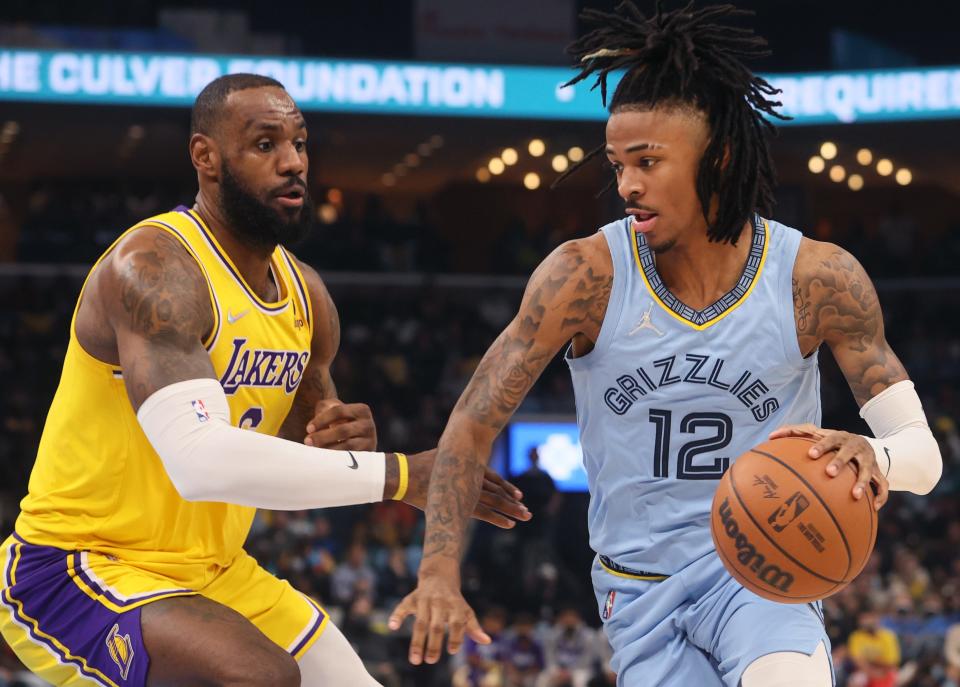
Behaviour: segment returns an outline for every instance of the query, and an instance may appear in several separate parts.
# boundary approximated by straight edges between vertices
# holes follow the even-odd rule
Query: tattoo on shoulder
[[[862,266],[850,253],[837,246],[820,256],[807,274],[798,274],[793,281],[793,303],[800,345],[805,354],[812,352],[822,341],[829,344],[860,405],[890,385],[907,377],[905,370],[885,339],[883,317],[875,288]]]
[[[129,318],[132,330],[148,337],[195,335],[198,331],[202,337],[212,325],[212,313],[206,299],[206,286],[196,264],[177,241],[164,232],[156,232],[152,247],[138,250],[132,253],[124,266],[120,288],[120,301]]]

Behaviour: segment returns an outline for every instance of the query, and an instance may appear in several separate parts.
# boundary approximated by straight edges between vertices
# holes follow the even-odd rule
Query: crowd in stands
[[[372,272],[422,272],[435,273],[472,271],[477,273],[528,275],[551,248],[570,236],[554,227],[527,227],[519,219],[506,223],[503,232],[496,234],[496,250],[482,253],[484,260],[467,263],[454,261],[451,243],[457,236],[443,232],[424,204],[403,212],[392,212],[378,195],[352,196],[345,200],[339,191],[335,212],[297,250],[298,255],[320,269]],[[44,182],[29,190],[17,205],[20,231],[16,255],[17,261],[90,263],[113,241],[118,232],[144,218],[193,201],[190,182],[160,184],[136,180],[69,180]],[[784,218],[789,223],[804,227],[808,236],[838,243],[856,255],[872,277],[949,276],[956,273],[955,258],[960,252],[960,216],[950,225],[929,229],[896,203],[875,219],[838,223],[826,218]],[[318,205],[326,202],[324,189],[312,190]]]
[[[507,532],[478,524],[464,567],[464,588],[494,643],[488,646],[467,645],[458,657],[435,666],[411,667],[406,660],[407,636],[386,631],[388,612],[415,584],[423,531],[422,514],[399,503],[309,512],[260,512],[248,543],[249,551],[270,569],[323,601],[376,677],[387,687],[447,685],[462,687],[580,687],[615,684],[590,582],[585,525],[586,498],[580,494],[558,494],[545,474],[533,467],[515,479],[523,482],[536,520]],[[851,687],[960,687],[960,397],[960,337],[952,320],[960,290],[881,291],[889,339],[916,382],[945,460],[944,479],[928,498],[896,493],[881,513],[876,553],[857,581],[823,603],[839,685]],[[342,344],[332,372],[342,399],[368,402],[375,413],[381,445],[417,451],[434,446],[452,406],[487,346],[511,316],[521,294],[515,290],[447,290],[428,286],[364,289],[330,280],[342,323]],[[0,276],[0,377],[5,381],[0,407],[0,526],[8,533],[25,487],[47,408],[57,383],[80,278],[65,273],[48,276]],[[109,195],[78,208],[50,189],[48,200],[33,202],[20,238],[22,261],[91,262],[123,226],[183,199],[149,194],[119,200]],[[827,353],[822,353],[824,425],[862,430],[851,394]],[[527,411],[572,413],[574,403],[564,364],[554,360],[526,403]],[[0,687],[35,684],[19,673],[10,650],[0,646]],[[855,250],[868,267],[888,259],[886,242],[864,242]],[[353,269],[397,270],[388,250],[372,263]],[[417,230],[408,233],[413,250],[410,270],[418,267]],[[318,251],[315,261],[323,272],[339,265]],[[936,263],[920,256],[921,274],[937,274]],[[339,240],[349,240],[349,228],[338,227]]]

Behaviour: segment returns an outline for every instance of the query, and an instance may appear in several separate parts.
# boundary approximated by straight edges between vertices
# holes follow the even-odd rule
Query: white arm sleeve
[[[911,380],[904,380],[889,387],[871,399],[861,409],[860,414],[877,438],[865,437],[874,448],[878,465],[888,479],[890,490],[909,491],[921,495],[929,493],[936,485],[942,475],[942,460],[939,447],[927,423],[920,400]]]
[[[161,459],[173,484],[182,497],[189,501],[213,501],[277,510],[295,510],[349,505],[382,501],[385,482],[385,457],[383,453],[338,451],[316,448],[231,426],[229,405],[221,385],[214,379],[195,379],[172,384],[153,393],[140,407],[137,416],[144,433]]]

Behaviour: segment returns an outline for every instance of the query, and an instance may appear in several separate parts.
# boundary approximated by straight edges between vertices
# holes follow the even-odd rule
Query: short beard
[[[655,245],[655,244],[648,242],[651,251],[655,254],[661,254],[666,253],[672,249],[677,243],[676,239],[671,239],[660,243]]]
[[[231,172],[225,161],[221,170],[220,193],[220,209],[230,228],[242,242],[255,249],[273,249],[279,244],[286,246],[294,245],[306,237],[312,226],[314,211],[314,206],[305,187],[300,187],[304,194],[302,207],[298,208],[277,209],[266,204],[255,194],[246,189]]]

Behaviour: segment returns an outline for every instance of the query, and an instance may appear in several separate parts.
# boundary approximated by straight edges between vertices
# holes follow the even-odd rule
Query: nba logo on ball
[[[608,592],[606,597],[603,610],[601,615],[603,620],[607,620],[611,617],[615,600],[616,592],[612,590]]]
[[[810,503],[809,499],[798,491],[792,495],[777,509],[772,513],[768,519],[768,524],[772,524],[772,529],[777,532],[781,532],[805,510],[809,507]]]

